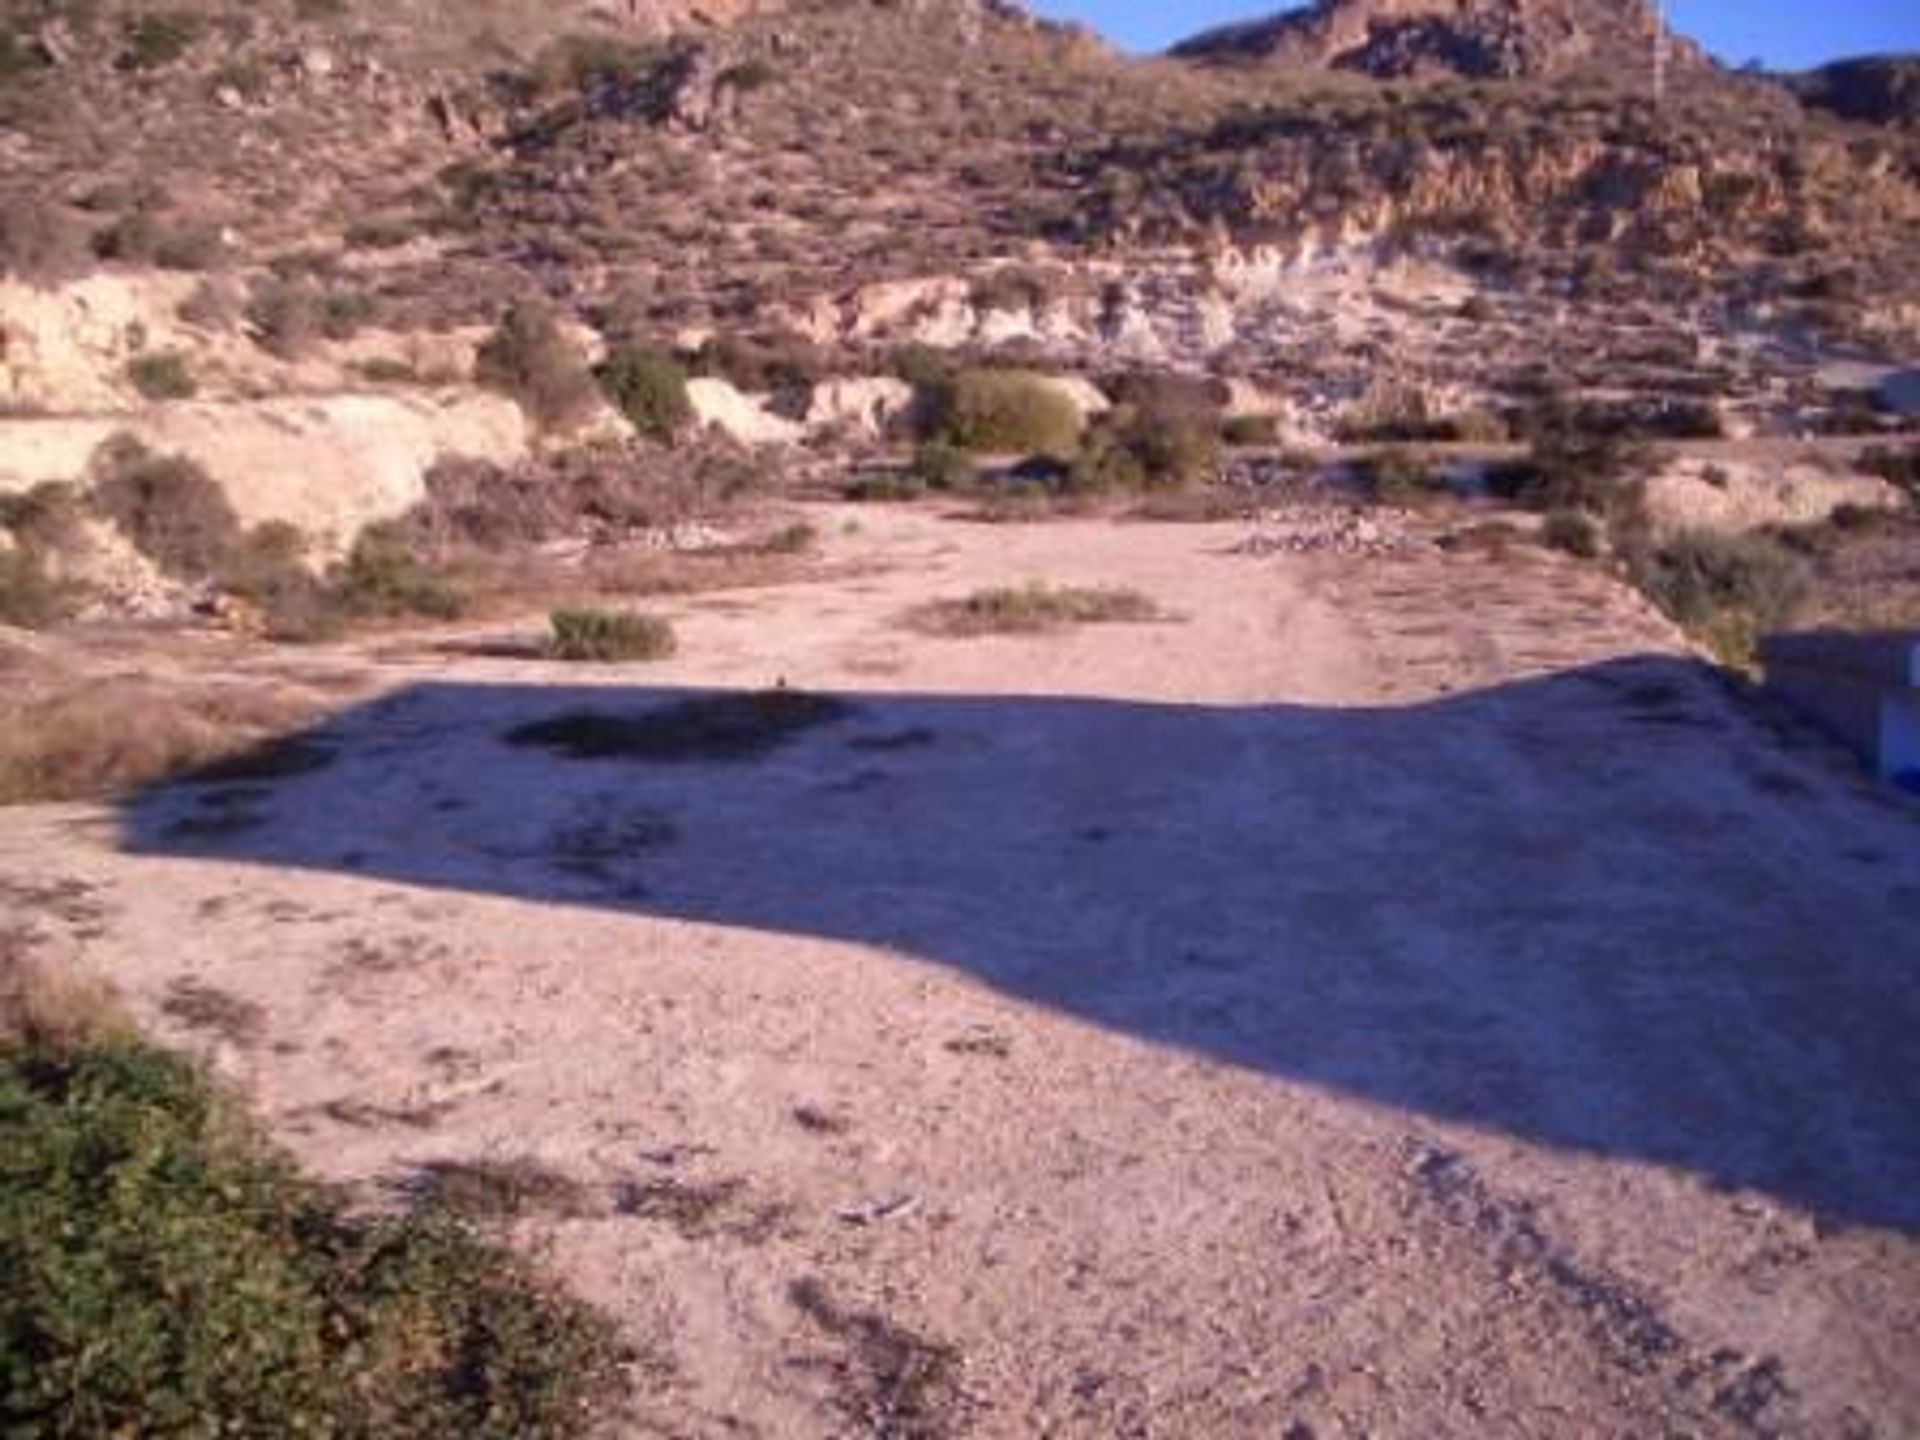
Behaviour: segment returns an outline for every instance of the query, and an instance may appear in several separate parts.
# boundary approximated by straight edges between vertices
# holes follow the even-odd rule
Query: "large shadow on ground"
[[[1222,707],[993,696],[867,695],[816,713],[789,695],[720,714],[718,730],[645,720],[636,732],[603,723],[672,712],[687,691],[425,684],[344,716],[291,747],[137,799],[125,812],[126,844],[140,852],[360,873],[396,882],[847,939],[957,969],[1011,995],[1132,1035],[1283,1077],[1540,1142],[1676,1166],[1844,1219],[1920,1231],[1920,832],[1911,812],[1872,802],[1830,768],[1784,752],[1687,663],[1634,660],[1405,708]],[[603,717],[514,745],[518,728],[583,711]],[[566,750],[648,746],[650,757],[579,758]],[[754,730],[767,717],[795,723],[779,738]]]

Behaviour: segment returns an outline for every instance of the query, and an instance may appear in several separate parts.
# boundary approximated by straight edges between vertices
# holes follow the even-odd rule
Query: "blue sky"
[[[1834,0],[1814,5],[1807,0],[1671,0],[1674,27],[1699,40],[1722,59],[1737,65],[1757,57],[1778,68],[1804,67],[1846,55],[1893,50],[1920,51],[1920,0]],[[1033,9],[1044,16],[1086,22],[1129,50],[1151,51],[1212,25],[1260,16],[1290,6],[1270,0],[1094,0],[1033,0]]]

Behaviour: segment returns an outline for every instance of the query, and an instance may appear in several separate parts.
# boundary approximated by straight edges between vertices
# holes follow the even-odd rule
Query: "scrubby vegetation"
[[[561,1293],[526,1263],[441,1211],[382,1218],[356,1216],[338,1195],[299,1176],[195,1065],[136,1036],[102,995],[34,967],[18,934],[0,934],[0,1272],[0,1428],[10,1434],[85,1437],[202,1433],[408,1437],[575,1437],[619,1397],[623,1356],[608,1321]]]
[[[1750,663],[1759,635],[1788,623],[1807,599],[1811,576],[1805,563],[1767,535],[1731,536],[1707,532],[1684,532],[1654,546],[1634,551],[1629,560],[1630,573],[1645,593],[1671,617],[1708,639],[1722,658],[1739,665]]]
[[[972,369],[937,378],[922,397],[925,430],[929,438],[966,452],[1008,454],[1043,454],[1064,458],[1077,452],[1082,432],[1081,417],[1073,402],[1039,375],[1015,370]]]
[[[152,352],[135,357],[127,367],[128,378],[142,397],[154,401],[191,400],[198,392],[198,386],[186,358],[175,352]]]
[[[553,658],[566,661],[589,662],[651,661],[667,658],[678,648],[672,624],[658,617],[630,612],[581,607],[555,609],[550,616],[551,632],[546,651]]]
[[[556,311],[546,304],[524,302],[511,307],[476,357],[475,379],[515,400],[535,423],[545,429],[564,430],[585,418],[595,403],[594,381],[585,361],[563,329]]]
[[[1041,634],[1087,624],[1148,622],[1163,617],[1159,607],[1138,591],[1121,587],[1089,587],[1057,586],[1036,582],[1022,586],[985,589],[956,600],[934,602],[911,611],[907,619],[913,628],[932,634],[962,638],[995,635]]]
[[[695,418],[688,392],[686,371],[671,354],[656,347],[630,342],[614,347],[598,370],[598,380],[607,397],[642,437],[671,444]]]
[[[219,485],[198,465],[184,457],[157,455],[129,438],[112,443],[96,462],[100,474],[91,492],[92,504],[117,525],[133,545],[165,573],[187,581],[215,576],[241,536],[240,523]]]

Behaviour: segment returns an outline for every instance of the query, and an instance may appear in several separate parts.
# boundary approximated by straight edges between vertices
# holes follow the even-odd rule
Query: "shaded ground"
[[[1919,1423],[1920,1068],[1905,1042],[1920,1014],[1910,935],[1920,884],[1914,811],[1868,789],[1829,753],[1743,709],[1634,602],[1591,573],[1541,556],[1412,551],[1358,562],[1236,554],[1237,526],[970,527],[911,512],[830,513],[834,549],[895,568],[830,584],[688,602],[676,616],[684,659],[640,672],[387,653],[387,693],[324,729],[325,768],[159,792],[120,815],[73,809],[9,813],[0,829],[0,870],[24,914],[172,1018],[245,1013],[210,1041],[310,1162],[385,1195],[437,1164],[528,1156],[575,1182],[559,1212],[524,1222],[575,1280],[676,1361],[634,1423],[667,1434],[1445,1435],[1910,1433]],[[629,719],[706,691],[780,687],[844,696],[850,707],[727,763],[579,759],[504,739],[515,727],[587,709]],[[1034,639],[926,640],[898,624],[914,603],[1027,580],[1135,586],[1175,618]]]

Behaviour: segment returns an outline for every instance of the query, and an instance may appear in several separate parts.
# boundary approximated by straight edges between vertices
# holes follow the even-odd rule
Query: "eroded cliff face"
[[[1175,55],[1213,63],[1260,63],[1362,72],[1384,78],[1453,74],[1486,78],[1535,77],[1626,61],[1648,66],[1658,28],[1656,13],[1646,0],[1322,0],[1311,8],[1209,31],[1175,47]],[[1682,66],[1706,65],[1705,55],[1687,41],[1673,40],[1669,58]]]

